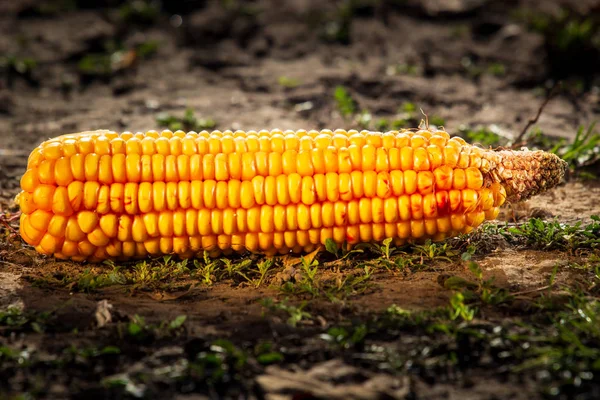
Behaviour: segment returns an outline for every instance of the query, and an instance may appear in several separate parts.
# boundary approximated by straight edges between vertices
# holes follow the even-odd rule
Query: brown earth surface
[[[527,6],[551,11],[568,2],[433,0],[381,1],[357,10],[350,27],[349,43],[329,42],[321,36],[343,2],[262,0],[254,2],[164,1],[160,15],[148,27],[120,20],[118,9],[121,3],[107,0],[100,5],[50,13],[40,12],[40,1],[3,2],[0,6],[0,54],[35,58],[37,65],[28,77],[6,72],[0,84],[0,212],[11,213],[29,152],[42,141],[59,134],[98,129],[138,131],[157,128],[156,116],[164,111],[179,116],[189,107],[200,117],[214,118],[218,129],[269,129],[356,128],[356,119],[341,116],[332,94],[338,84],[347,88],[361,110],[369,110],[374,119],[398,117],[398,106],[410,101],[432,116],[444,118],[446,131],[457,132],[461,126],[491,126],[508,138],[515,138],[544,101],[544,92],[557,78],[541,34],[532,32],[514,18],[514,11]],[[425,311],[446,306],[453,293],[441,284],[445,276],[471,277],[466,261],[428,261],[419,269],[376,269],[367,287],[335,301],[317,297],[306,307],[312,317],[300,322],[298,331],[286,324],[286,313],[270,313],[260,300],[267,298],[284,299],[279,274],[286,272],[282,260],[260,287],[227,278],[207,285],[190,278],[168,287],[120,285],[86,291],[64,277],[111,272],[112,266],[60,262],[40,256],[4,229],[0,247],[0,310],[13,305],[32,312],[53,311],[54,322],[46,332],[13,333],[0,326],[0,345],[46,353],[45,368],[2,376],[0,398],[127,398],[142,395],[149,398],[187,398],[347,399],[352,398],[505,399],[538,398],[540,383],[533,378],[504,372],[499,364],[462,369],[390,372],[392,367],[361,358],[362,349],[332,350],[320,335],[331,327],[368,320],[395,305],[407,311]],[[253,364],[238,379],[212,387],[202,379],[193,385],[165,379],[141,380],[117,388],[100,382],[104,377],[122,373],[148,376],[159,368],[174,368],[181,354],[193,354],[216,338],[226,338],[242,348],[253,349],[258,343],[273,342],[286,360],[264,368]],[[544,288],[558,265],[557,281],[568,285],[583,278],[565,265],[583,260],[581,254],[530,248],[500,241],[475,258],[488,278],[516,295]],[[597,180],[583,181],[571,177],[566,183],[523,204],[506,205],[500,216],[501,224],[522,222],[535,217],[572,224],[600,214],[600,186]],[[579,126],[588,126],[600,116],[600,92],[597,78],[586,81],[582,90],[568,86],[551,100],[534,126],[547,135],[572,140]],[[91,77],[78,71],[78,61],[87,54],[101,51],[104,40],[117,37],[128,47],[156,39],[158,52],[106,77]],[[186,314],[185,333],[132,345],[110,327],[98,328],[95,312],[100,300],[109,300],[114,321],[129,321],[137,314],[154,324]],[[387,337],[369,337],[369,345],[382,347],[400,357],[437,339],[410,330]],[[121,356],[106,355],[97,362],[75,360],[60,368],[51,363],[67,347],[106,346],[121,346]],[[361,273],[360,260],[340,272],[336,259],[322,254],[320,280],[336,282]],[[526,319],[532,310],[517,313],[491,308],[483,310],[477,321],[491,326],[509,317]],[[599,12],[597,1],[570,3],[585,13]],[[390,73],[396,65],[413,66],[414,73]],[[490,65],[503,64],[504,74],[485,73]],[[289,303],[298,305],[310,297],[289,295]],[[298,85],[281,86],[280,76],[296,80]]]

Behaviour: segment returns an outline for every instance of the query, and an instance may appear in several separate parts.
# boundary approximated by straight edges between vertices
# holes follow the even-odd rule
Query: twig
[[[553,285],[549,285],[538,288],[527,290],[519,292],[511,293],[512,296],[519,296],[523,295],[537,292],[546,290],[551,288],[555,285],[551,284]]]
[[[519,147],[525,143],[522,143],[523,138],[531,126],[537,122],[541,115],[544,109],[555,94],[556,94],[557,88],[562,87],[562,82],[557,82],[559,83],[554,84],[550,91],[548,93],[545,99],[538,109],[536,115],[532,118],[530,118],[519,135],[516,137],[515,141],[511,147],[513,148]]]
[[[7,217],[6,214],[0,214],[0,224],[4,225],[6,229],[8,229],[12,234],[16,234],[17,230],[13,227],[10,224],[20,218],[21,213],[19,210],[18,212],[11,216],[12,217]]]
[[[0,260],[0,264],[8,265],[9,266],[18,268],[20,267],[19,264],[13,263],[8,261]]]
[[[422,125],[423,122],[425,122],[426,127],[425,125],[426,130],[429,130],[429,124],[428,115],[424,112],[422,108],[420,108],[420,110],[422,114],[425,118],[425,120],[424,121],[422,120],[420,125]]]

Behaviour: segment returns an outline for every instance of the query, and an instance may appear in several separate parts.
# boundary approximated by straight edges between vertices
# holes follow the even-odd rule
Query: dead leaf
[[[278,258],[281,262],[284,269],[289,269],[301,264],[302,260],[302,257],[297,255],[291,255],[287,254]],[[318,255],[318,254],[324,250],[324,246],[320,246],[310,253],[302,256],[310,265],[313,261]]]
[[[363,400],[379,398],[399,399],[405,399],[410,393],[408,378],[397,378],[390,375],[372,373],[346,364],[340,360],[331,360],[317,365],[306,371],[289,371],[276,366],[267,367],[265,374],[258,377],[257,382],[265,392],[267,400],[288,400],[299,394],[307,395],[318,398],[323,398],[335,400]],[[356,377],[366,378],[356,383],[347,383],[356,381]],[[335,382],[344,382],[339,384]]]
[[[304,258],[309,264],[313,262],[313,261],[317,256],[318,254],[324,250],[323,246],[319,246],[313,251],[304,256]]]
[[[292,268],[301,263],[301,260],[299,256],[287,255],[285,255],[280,258],[282,265],[284,268],[284,270],[290,268]]]
[[[98,327],[101,328],[108,324],[112,322],[112,313],[113,305],[108,302],[109,301],[105,299],[98,302],[96,309],[94,313],[96,321]]]

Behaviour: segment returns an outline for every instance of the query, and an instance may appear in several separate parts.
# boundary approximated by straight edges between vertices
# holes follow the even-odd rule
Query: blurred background
[[[381,130],[418,126],[424,110],[431,123],[485,145],[503,145],[518,136],[554,87],[554,95],[537,122],[527,129],[528,144],[543,143],[546,137],[573,137],[579,127],[588,128],[600,112],[600,1],[459,0],[211,0],[120,0],[86,1],[82,0],[6,1],[0,2],[0,147],[3,156],[0,165],[0,186],[3,198],[13,197],[29,151],[40,141],[59,134],[101,128],[116,130],[179,129],[189,130],[351,128]]]

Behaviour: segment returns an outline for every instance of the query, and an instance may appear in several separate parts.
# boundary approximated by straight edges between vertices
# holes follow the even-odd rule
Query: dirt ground
[[[179,117],[192,108],[197,118],[213,119],[217,129],[268,129],[359,128],[369,112],[372,130],[379,119],[420,119],[419,108],[440,120],[450,133],[485,127],[508,139],[516,138],[558,80],[564,82],[530,130],[573,141],[579,126],[587,127],[600,117],[599,55],[593,52],[559,53],[542,33],[530,30],[520,17],[522,10],[553,14],[565,7],[585,15],[599,15],[598,1],[389,0],[356,2],[302,0],[125,2],[114,0],[99,1],[92,7],[81,1],[40,1],[0,2],[0,56],[4,55],[3,79],[0,83],[0,212],[10,216],[29,152],[43,140],[65,133],[106,128],[119,131],[159,129],[157,117],[165,113]],[[22,309],[12,322],[0,316],[0,398],[101,398],[436,399],[600,398],[600,364],[589,383],[572,384],[572,375],[549,379],[541,367],[521,371],[515,360],[498,358],[494,341],[454,334],[466,328],[498,336],[496,328],[530,322],[540,314],[529,302],[554,280],[571,288],[590,281],[589,275],[569,266],[594,264],[595,251],[526,245],[494,232],[493,226],[452,244],[457,250],[430,258],[412,248],[413,267],[370,268],[375,253],[351,254],[348,266],[323,250],[318,256],[320,282],[339,289],[317,294],[284,289],[294,278],[300,259],[278,259],[260,284],[212,273],[203,277],[189,273],[139,281],[139,275],[118,284],[98,283],[116,267],[60,262],[39,256],[3,228],[0,243],[0,310]],[[447,307],[454,292],[446,284],[446,277],[473,279],[467,263],[459,257],[469,244],[477,244],[473,258],[496,287],[513,294],[516,300],[506,307],[479,307],[479,314],[468,323],[453,322],[453,336],[417,323],[418,317],[389,322],[390,309],[401,315],[429,315]],[[515,227],[534,217],[566,224],[590,223],[592,215],[600,215],[600,183],[572,176],[561,186],[524,204],[507,205],[501,213],[499,227]],[[356,104],[355,116],[342,115],[334,97],[335,88],[343,85]],[[102,63],[86,69],[81,63],[89,54],[101,54],[110,64],[106,73]],[[368,284],[353,282],[346,291],[346,280],[368,275]],[[144,55],[140,48],[150,43],[156,48]],[[184,314],[186,323],[168,325]],[[365,337],[352,336],[367,328]],[[551,292],[558,298],[565,288]],[[418,111],[406,111],[408,102]],[[98,306],[105,299],[111,307]]]

